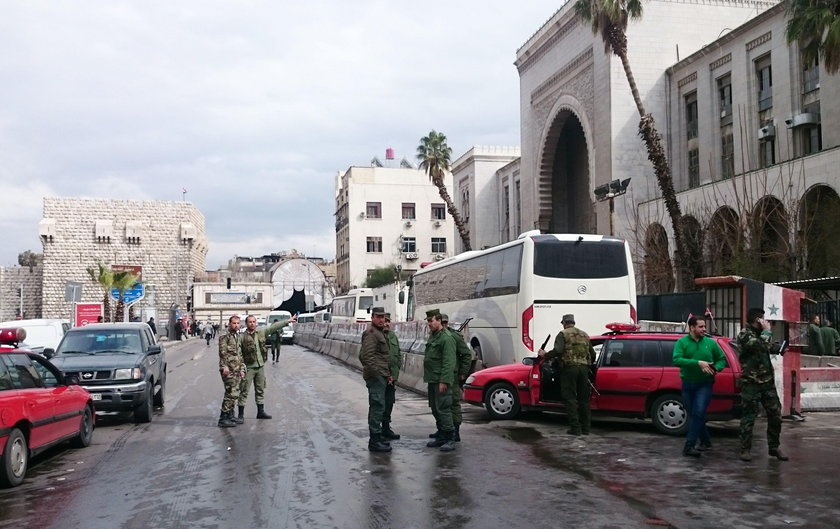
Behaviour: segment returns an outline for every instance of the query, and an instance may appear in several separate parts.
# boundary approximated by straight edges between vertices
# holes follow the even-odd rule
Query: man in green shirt
[[[689,334],[678,340],[675,344],[673,352],[673,365],[680,368],[680,376],[682,380],[682,399],[688,415],[688,431],[682,455],[699,458],[702,452],[695,446],[699,438],[701,451],[711,448],[710,436],[706,424],[706,411],[711,400],[715,375],[727,366],[725,355],[716,341],[706,335],[706,322],[704,318],[692,316],[688,321]]]
[[[810,355],[820,356],[824,354],[828,354],[828,352],[824,351],[822,337],[820,330],[820,315],[814,315],[811,319],[807,327],[808,347],[806,352]]]
[[[823,352],[824,355],[837,355],[837,349],[840,344],[840,333],[832,326],[832,322],[827,317],[822,319],[822,325],[820,328],[820,332],[822,340]]]

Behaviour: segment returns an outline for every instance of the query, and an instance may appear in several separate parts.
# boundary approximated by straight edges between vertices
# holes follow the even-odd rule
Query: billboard
[[[78,303],[75,305],[74,326],[84,326],[93,323],[97,323],[98,317],[103,315],[103,310],[102,303]]]

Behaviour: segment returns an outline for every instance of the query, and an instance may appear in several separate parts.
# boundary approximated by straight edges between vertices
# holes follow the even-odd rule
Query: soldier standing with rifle
[[[368,391],[369,412],[368,410],[369,442],[368,449],[372,452],[390,452],[392,448],[383,435],[383,423],[386,404],[386,392],[388,385],[392,383],[390,367],[390,350],[388,340],[384,333],[385,325],[385,313],[383,307],[373,307],[371,311],[371,324],[362,336],[359,358],[363,368],[363,375]]]
[[[547,352],[541,348],[537,354],[547,360],[560,356],[563,365],[560,375],[561,390],[568,418],[570,429],[566,432],[571,435],[589,435],[590,431],[591,415],[590,406],[591,388],[589,378],[590,366],[594,364],[596,355],[588,335],[583,331],[575,327],[575,319],[573,314],[565,314],[562,319],[563,330],[557,335],[553,349]]]

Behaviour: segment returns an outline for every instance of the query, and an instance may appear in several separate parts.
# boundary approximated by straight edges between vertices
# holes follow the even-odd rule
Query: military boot
[[[245,406],[238,406],[238,416],[234,418],[233,419],[236,424],[244,424],[244,412]],[[231,410],[231,414],[233,413]]]
[[[232,412],[227,412],[221,411],[218,423],[218,427],[228,428],[231,427],[235,427],[236,423],[232,419]]]
[[[266,413],[264,409],[264,404],[257,404],[258,412],[256,416],[257,419],[272,419],[272,416]]]
[[[441,430],[437,430],[437,431],[428,435],[429,438],[432,439],[437,439],[442,433],[442,431]]]
[[[445,438],[443,443],[440,447],[440,451],[444,452],[448,452],[456,450],[456,442],[454,438],[455,434],[455,430],[448,432],[444,432]]]
[[[460,434],[460,429],[461,423],[454,423],[453,441],[455,442],[459,442],[461,441]]]
[[[443,446],[448,442],[453,442],[452,438],[454,434],[453,431],[441,431],[439,436],[433,440],[428,442],[426,446],[433,448],[439,448]]]
[[[386,440],[398,440],[402,437],[400,435],[391,430],[389,422],[382,422],[382,437]]]
[[[380,434],[375,434],[371,433],[368,447],[369,451],[374,452],[388,452],[392,451],[392,447],[384,442]]]
[[[771,448],[768,452],[769,456],[774,457],[781,461],[788,461],[789,457],[784,454],[781,449],[777,447],[777,448],[773,449]]]

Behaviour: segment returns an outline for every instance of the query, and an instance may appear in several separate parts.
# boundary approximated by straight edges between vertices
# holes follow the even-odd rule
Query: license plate
[[[92,393],[91,396],[92,400],[97,401],[101,401],[102,399],[102,395],[97,393]]]

